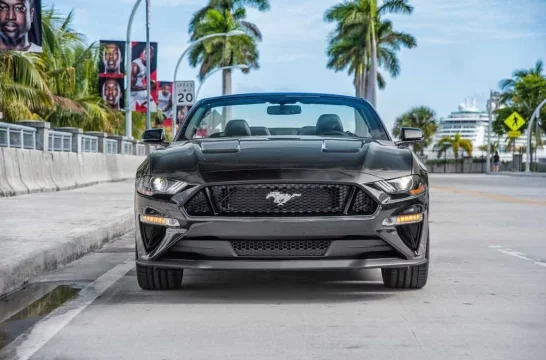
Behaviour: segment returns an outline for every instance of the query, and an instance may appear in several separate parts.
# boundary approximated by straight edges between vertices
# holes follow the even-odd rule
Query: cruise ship
[[[452,137],[456,134],[460,134],[462,138],[470,140],[473,145],[473,156],[485,156],[485,153],[479,149],[482,145],[487,144],[487,134],[489,119],[489,115],[487,111],[481,110],[476,106],[476,99],[466,98],[465,101],[458,106],[458,111],[453,112],[445,118],[441,118],[438,125],[438,130],[435,135],[431,146],[427,150],[429,157],[435,158],[437,151],[437,145],[440,139],[446,136]],[[512,152],[510,148],[506,149],[509,144],[507,136],[500,137],[491,132],[491,143],[499,143],[499,154],[504,161],[511,161],[512,157]],[[526,144],[526,135],[522,135],[520,138],[516,139],[516,149]],[[539,158],[546,157],[546,151],[539,149]],[[448,152],[446,156],[453,157],[452,153]]]

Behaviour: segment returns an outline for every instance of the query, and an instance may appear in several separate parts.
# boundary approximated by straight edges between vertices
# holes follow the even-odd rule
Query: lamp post
[[[172,103],[174,110],[172,125],[172,132],[173,140],[176,132],[176,118],[177,114],[176,107],[176,86],[177,76],[178,70],[185,55],[195,46],[202,42],[211,38],[218,37],[226,37],[246,35],[246,33],[240,30],[235,30],[225,33],[221,33],[211,34],[204,36],[198,39],[192,43],[184,50],[179,58],[174,71],[173,80]]]
[[[544,99],[538,106],[533,113],[529,122],[528,128],[527,131],[527,139],[526,160],[526,168],[525,172],[530,172],[530,157],[531,137],[533,122],[536,120],[538,123],[539,114],[541,109],[545,104],[546,106],[546,99]]]
[[[488,129],[487,142],[487,157],[486,161],[487,161],[486,172],[488,175],[491,171],[491,164],[490,160],[491,152],[491,135],[493,116],[493,111],[497,109],[500,98],[500,92],[495,92],[491,90],[490,93],[490,97],[487,103],[487,108],[489,115]]]
[[[217,72],[224,70],[233,69],[239,69],[244,70],[249,68],[249,66],[244,64],[239,64],[237,65],[229,66],[218,68],[213,71],[206,76],[201,82],[196,92],[196,97],[195,95],[196,100],[199,98],[199,94],[202,87],[206,80],[210,77]]]
[[[132,138],[132,114],[130,108],[130,100],[131,78],[131,59],[132,55],[131,40],[132,25],[133,23],[134,17],[138,8],[142,2],[142,0],[137,0],[131,12],[127,27],[126,40],[125,74],[126,82],[125,101],[125,136]]]

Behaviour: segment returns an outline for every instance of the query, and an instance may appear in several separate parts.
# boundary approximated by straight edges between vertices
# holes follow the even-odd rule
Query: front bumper
[[[426,193],[410,199],[390,203],[383,197],[376,198],[381,205],[373,216],[307,217],[289,218],[285,217],[263,218],[189,217],[176,202],[159,200],[142,196],[138,192],[135,196],[135,207],[137,264],[162,268],[180,269],[291,270],[397,268],[423,264],[427,262],[425,255],[428,241],[428,197]],[[254,241],[269,240],[289,241],[294,240],[323,240],[332,241],[329,250],[322,256],[301,258],[281,257],[270,257],[266,258],[238,256],[230,245],[233,240],[250,240]],[[383,220],[405,209],[419,204],[423,212],[423,220],[418,247],[413,249],[404,242],[394,226],[382,226]],[[139,215],[152,213],[179,220],[180,228],[167,228],[161,238],[153,248],[145,246]]]
[[[136,263],[140,265],[169,269],[235,270],[282,270],[286,271],[297,270],[338,270],[361,269],[386,268],[398,268],[424,264],[428,261],[426,258],[422,257],[410,260],[395,259],[334,259],[290,260],[286,259],[272,260],[177,260],[167,259],[154,261],[141,259],[137,259]]]

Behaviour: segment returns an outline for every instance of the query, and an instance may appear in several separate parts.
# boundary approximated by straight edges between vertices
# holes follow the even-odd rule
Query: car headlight
[[[136,190],[139,194],[150,196],[158,194],[174,195],[182,190],[188,186],[188,183],[179,181],[166,179],[161,177],[146,176],[136,179]]]
[[[391,194],[402,194],[419,195],[425,191],[425,186],[421,178],[417,175],[410,175],[412,176],[407,176],[390,180],[385,180],[379,181],[374,183],[377,187],[386,193]]]

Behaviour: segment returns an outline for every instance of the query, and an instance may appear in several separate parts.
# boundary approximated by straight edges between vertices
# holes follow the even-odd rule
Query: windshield
[[[389,139],[383,125],[380,120],[371,110],[356,102],[351,102],[335,99],[320,99],[298,98],[287,100],[261,99],[249,98],[241,99],[223,100],[199,106],[193,113],[183,128],[183,135],[184,139],[209,138],[235,138],[254,136],[309,136],[332,137]]]

